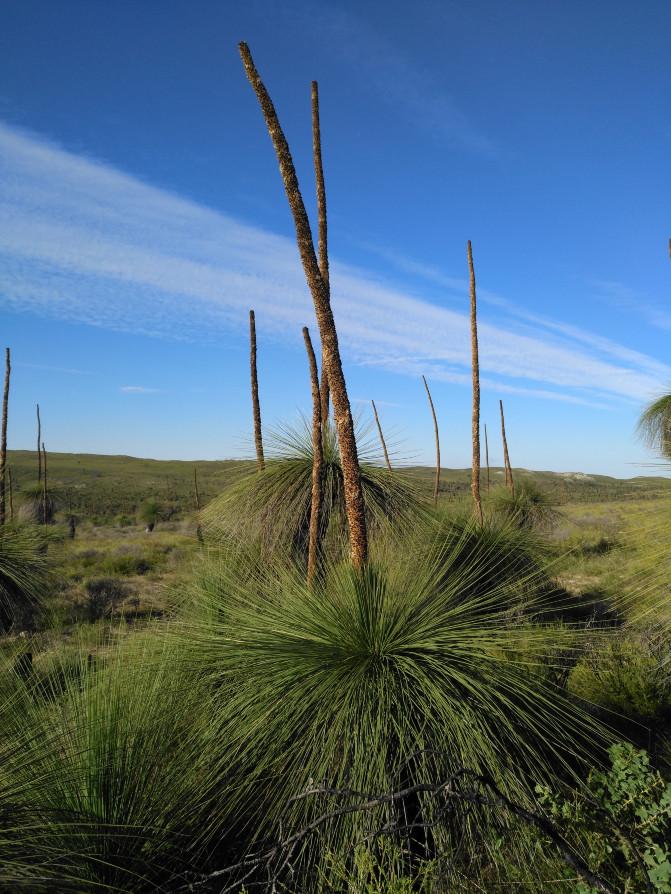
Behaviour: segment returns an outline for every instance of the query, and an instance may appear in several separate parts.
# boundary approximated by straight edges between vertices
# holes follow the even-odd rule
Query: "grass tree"
[[[373,541],[370,562],[359,574],[346,563],[325,566],[321,587],[310,589],[296,570],[265,561],[239,566],[234,554],[201,569],[202,576],[184,601],[190,613],[180,624],[182,653],[187,663],[210,679],[221,709],[212,712],[225,776],[237,780],[227,788],[231,818],[246,817],[257,841],[267,835],[274,841],[279,828],[303,828],[327,809],[323,800],[299,797],[313,786],[358,792],[387,791],[449,776],[465,767],[493,778],[503,791],[531,805],[535,784],[581,770],[605,734],[542,670],[547,657],[574,645],[580,631],[542,620],[556,599],[533,585],[533,567],[519,567],[510,537],[470,517],[461,530],[429,522],[408,551],[394,541]],[[381,807],[372,820],[342,811],[305,850],[293,854],[293,890],[319,891],[316,879],[335,857],[352,867],[354,847],[372,829],[392,820],[393,812]],[[471,832],[473,846],[482,847],[482,815],[448,825],[440,842],[448,862]],[[419,797],[415,808],[428,827],[436,819],[430,804]],[[529,583],[524,601],[518,594],[522,579]],[[413,855],[405,854],[404,870],[410,870]]]
[[[658,398],[645,408],[638,422],[638,429],[648,445],[662,456],[666,458],[671,458],[671,393]]]
[[[371,402],[375,420],[387,468],[391,473],[392,468],[386,443],[380,422],[378,414],[374,400],[371,399]]]
[[[320,525],[322,497],[324,459],[323,454],[322,414],[322,405],[318,372],[316,359],[308,328],[304,326],[303,333],[309,364],[313,410],[312,419],[312,446],[313,458],[311,482],[311,491],[307,571],[308,584],[312,585],[319,566],[320,550]]]
[[[364,501],[353,420],[340,354],[337,332],[331,306],[328,282],[323,277],[315,251],[310,226],[289,147],[270,96],[256,68],[248,46],[242,41],[239,48],[246,73],[258,99],[276,155],[294,223],[298,248],[307,282],[312,296],[321,338],[324,365],[327,374],[341,458],[352,564],[361,570],[367,561],[368,543]]]
[[[471,241],[467,242],[467,255],[469,271],[470,293],[470,319],[472,362],[472,472],[471,489],[478,520],[482,525],[483,521],[482,505],[480,491],[480,390],[476,293],[476,284]]]
[[[250,309],[249,314],[250,336],[250,362],[251,390],[253,414],[254,437],[258,468],[261,470],[264,468],[264,456],[262,435],[261,418],[258,384],[257,363],[257,349],[255,319],[255,315],[254,310]]]
[[[305,418],[298,426],[285,426],[268,433],[266,466],[262,473],[248,468],[203,510],[202,522],[205,533],[216,542],[242,541],[260,543],[265,555],[290,553],[302,563],[307,560],[308,553],[315,455],[313,439],[314,425]],[[394,528],[407,531],[425,511],[415,479],[396,470],[392,475],[386,468],[371,429],[357,425],[357,436],[366,524],[372,534]],[[344,477],[337,434],[332,424],[322,424],[322,494],[320,505],[319,539],[328,554],[340,556],[347,541],[347,518]]]
[[[437,418],[433,401],[426,378],[422,376],[424,386],[426,391],[433,420],[436,455],[436,465],[434,487],[434,506],[437,506],[440,484],[441,465],[439,432]]]
[[[490,488],[490,466],[489,459],[488,440],[487,427],[485,423],[484,427],[485,447],[486,468],[487,472],[487,491],[489,494]]]
[[[6,362],[3,394],[2,411],[2,425],[0,439],[0,525],[4,525],[6,518],[6,491],[7,447],[8,406],[10,385],[11,367],[10,348],[6,348]]]

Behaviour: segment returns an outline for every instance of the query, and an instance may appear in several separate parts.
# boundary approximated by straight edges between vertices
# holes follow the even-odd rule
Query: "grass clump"
[[[520,606],[502,564],[483,578],[476,547],[477,529],[466,527],[454,542],[428,535],[424,546],[409,554],[389,543],[363,572],[354,571],[348,564],[330,566],[312,590],[305,585],[303,573],[285,567],[228,556],[220,564],[206,565],[198,585],[188,598],[194,614],[179,624],[182,656],[212,681],[220,708],[215,714],[224,773],[237,775],[228,795],[230,808],[249,825],[251,839],[276,832],[280,821],[302,825],[324,810],[324,801],[298,800],[286,811],[287,801],[319,780],[334,789],[378,793],[421,780],[439,780],[464,767],[493,777],[504,791],[523,799],[533,798],[533,783],[576,770],[577,756],[604,739],[596,724],[560,690],[535,673],[565,634],[573,638],[576,632],[538,622],[544,608],[540,594]],[[348,814],[326,825],[293,865],[301,865],[302,890],[310,890],[316,874],[334,854],[350,868],[355,846],[372,823],[391,820],[390,807],[381,807],[373,820]],[[451,849],[478,821],[455,821],[457,828],[435,827],[430,847]],[[428,823],[433,818],[431,804],[419,795],[418,805]],[[412,855],[404,854],[394,871],[410,871]]]
[[[299,428],[286,428],[276,432],[266,452],[265,468],[246,473],[208,505],[203,513],[203,525],[207,534],[214,540],[259,540],[267,553],[291,551],[295,556],[307,557],[311,501],[313,456],[311,427],[305,419]],[[398,470],[391,472],[381,464],[374,444],[365,430],[359,437],[359,454],[361,462],[361,476],[367,524],[372,533],[389,525],[408,528],[423,509],[415,482]],[[343,477],[336,431],[327,424],[324,428],[323,491],[320,519],[320,540],[325,541],[335,554],[339,554],[346,539],[346,522]]]
[[[50,562],[44,548],[45,540],[42,533],[25,526],[5,525],[0,532],[0,634],[16,626],[21,627],[31,624],[36,613],[43,608],[53,582]]]
[[[151,637],[139,637],[108,654],[103,662],[91,662],[83,652],[78,662],[64,666],[61,673],[39,681],[15,681],[14,692],[1,707],[0,772],[0,890],[154,892],[179,883],[183,872],[202,860],[217,818],[213,777],[204,755],[206,713],[202,711],[202,693],[195,682],[177,674],[177,664],[159,633]]]
[[[507,520],[521,528],[540,531],[547,531],[553,528],[561,518],[561,514],[556,508],[548,494],[531,481],[526,480],[516,484],[514,492],[507,488],[496,488],[492,493],[489,500],[490,510],[494,515]]]

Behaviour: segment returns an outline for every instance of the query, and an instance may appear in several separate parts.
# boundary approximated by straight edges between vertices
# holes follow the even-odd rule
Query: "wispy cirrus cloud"
[[[126,385],[120,387],[120,392],[127,394],[152,394],[159,393],[160,389],[138,385]]]
[[[293,241],[144,183],[109,166],[68,152],[0,122],[0,299],[7,307],[118,330],[171,338],[202,340],[218,338],[224,329],[243,329],[249,306],[256,307],[258,324],[282,337],[299,333],[301,326],[314,320],[312,308]],[[660,380],[671,379],[671,368],[645,355],[574,327],[522,312],[504,298],[483,288],[482,299],[526,320],[524,333],[492,322],[483,307],[480,326],[482,386],[500,392],[523,393],[536,398],[601,406],[615,402],[646,400],[658,390]],[[468,314],[422,299],[422,279],[443,273],[406,260],[406,272],[413,274],[411,290],[334,259],[332,265],[333,305],[342,342],[349,360],[412,376],[424,372],[438,380],[469,385],[470,345]],[[448,284],[459,294],[466,289],[464,280],[447,277]]]

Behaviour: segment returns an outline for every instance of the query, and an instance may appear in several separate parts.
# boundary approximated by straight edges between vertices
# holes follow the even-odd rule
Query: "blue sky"
[[[257,312],[262,413],[269,428],[308,410],[310,398],[301,326],[317,329],[293,239],[292,225],[269,138],[237,54],[237,41],[246,39],[279,111],[310,209],[314,211],[310,119],[310,80],[319,80],[330,230],[333,303],[354,410],[368,420],[371,396],[402,457],[431,462],[432,426],[420,376],[430,381],[440,421],[444,465],[461,468],[469,463],[470,399],[466,239],[472,239],[479,287],[483,419],[490,429],[491,461],[499,464],[498,398],[505,401],[512,463],[520,467],[633,475],[654,458],[636,439],[634,426],[642,405],[671,384],[670,221],[671,5],[665,0],[638,3],[438,2],[240,2],[23,0],[3,4],[0,34],[0,303],[3,339],[15,358],[9,447],[33,447],[35,401],[42,406],[45,440],[49,450],[119,453],[166,458],[216,458],[251,454],[247,317],[250,306]]]

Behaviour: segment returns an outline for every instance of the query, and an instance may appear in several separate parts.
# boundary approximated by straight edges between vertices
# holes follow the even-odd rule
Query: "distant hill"
[[[167,517],[181,517],[195,510],[193,475],[197,467],[200,497],[203,505],[220,493],[236,476],[254,468],[254,462],[241,460],[201,461],[157,460],[114,455],[48,453],[48,479],[50,489],[57,495],[60,513],[72,512],[83,518],[105,523],[119,517],[133,517],[144,502],[152,498],[159,503]],[[630,479],[618,479],[607,476],[513,469],[516,481],[530,479],[550,493],[558,503],[651,498],[671,494],[671,478],[638,476]],[[20,504],[22,493],[35,485],[37,477],[37,456],[35,451],[8,451],[8,462],[12,470],[16,504]],[[468,494],[470,486],[470,469],[441,469],[441,493],[447,498]],[[405,473],[413,476],[427,496],[432,493],[434,469],[423,465],[403,468]],[[504,479],[501,467],[489,470],[492,487]],[[486,489],[486,469],[481,477]]]

